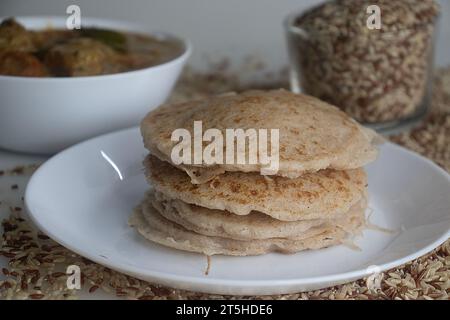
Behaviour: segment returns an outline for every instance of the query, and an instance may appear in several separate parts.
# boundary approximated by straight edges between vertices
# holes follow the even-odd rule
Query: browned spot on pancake
[[[346,180],[350,180],[350,178],[347,172],[343,171],[342,173],[344,177]]]
[[[307,201],[310,202],[313,200],[314,196],[314,194],[310,192],[306,191],[301,191],[297,193],[297,195],[299,198]]]
[[[242,103],[248,103],[261,104],[265,99],[261,97],[253,96],[246,96],[248,97],[244,97],[239,101]]]
[[[295,148],[296,152],[301,155],[306,155],[306,154],[304,150],[304,148],[296,147]]]
[[[239,192],[241,188],[240,184],[238,183],[230,183],[230,190],[235,193],[239,193]]]
[[[263,177],[263,180],[262,181],[266,188],[267,191],[269,188],[269,182],[271,178],[267,177]]]
[[[215,188],[216,188],[220,185],[220,181],[218,179],[214,179],[216,180],[213,180],[211,185]]]

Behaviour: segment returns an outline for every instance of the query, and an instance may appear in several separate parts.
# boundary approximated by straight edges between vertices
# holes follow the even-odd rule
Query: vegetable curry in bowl
[[[183,53],[183,45],[173,39],[161,39],[147,35],[130,32],[124,32],[100,28],[84,28],[77,30],[54,29],[34,30],[28,30],[11,17],[0,23],[0,75],[30,77],[75,77],[101,75],[119,73],[141,69],[153,66],[172,60]]]

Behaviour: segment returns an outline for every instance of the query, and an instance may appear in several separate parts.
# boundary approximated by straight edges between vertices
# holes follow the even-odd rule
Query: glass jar
[[[420,121],[426,113],[430,100],[433,71],[434,41],[436,18],[430,23],[425,23],[409,28],[399,28],[390,31],[360,27],[360,29],[350,29],[345,26],[353,22],[343,22],[343,26],[319,24],[316,28],[312,22],[306,27],[302,27],[302,16],[297,13],[289,16],[285,22],[290,62],[290,78],[292,91],[297,93],[302,92],[316,97],[339,107],[358,121],[381,132],[392,132]]]

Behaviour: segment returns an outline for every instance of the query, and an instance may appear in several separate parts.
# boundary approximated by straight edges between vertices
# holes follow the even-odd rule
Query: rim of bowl
[[[306,9],[299,10],[295,10],[286,15],[283,21],[283,24],[286,32],[297,35],[301,36],[314,35],[327,35],[327,33],[315,30],[309,31],[306,30],[301,26],[296,25],[295,22],[297,19],[304,16],[314,9],[320,8],[323,4],[312,5]],[[441,18],[442,13],[438,11],[438,13],[433,19],[432,23],[427,22],[423,22],[418,24],[413,27],[404,28],[399,30],[395,32],[392,31],[384,32],[384,34],[396,34],[403,31],[412,31],[416,30],[432,25],[436,28],[438,22]]]
[[[135,32],[159,38],[168,39],[172,39],[182,44],[183,50],[178,56],[165,62],[152,66],[140,69],[110,74],[88,76],[66,77],[30,77],[20,76],[0,75],[0,80],[21,81],[50,82],[75,81],[92,81],[104,79],[110,79],[130,76],[169,67],[174,64],[182,63],[186,61],[192,53],[193,49],[191,42],[187,39],[168,32],[154,30],[149,32],[149,27],[142,24],[127,21],[99,18],[87,17],[83,17],[84,25],[89,26],[102,27],[123,32]],[[18,21],[34,21],[41,22],[49,27],[61,28],[60,24],[62,24],[66,21],[67,17],[61,16],[11,16]],[[11,17],[0,17],[0,21]],[[33,28],[32,30],[41,30]],[[52,26],[53,22],[56,26]]]

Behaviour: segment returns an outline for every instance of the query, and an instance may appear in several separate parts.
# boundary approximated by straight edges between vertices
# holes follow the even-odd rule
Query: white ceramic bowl
[[[192,50],[189,42],[165,33],[150,32],[144,27],[128,23],[82,17],[82,25],[103,27],[124,31],[133,31],[160,37],[174,39],[182,43],[184,50],[180,56],[163,64],[135,71],[99,76],[63,78],[36,78],[0,76],[0,147],[17,151],[48,154],[56,152],[82,140],[104,133],[136,125],[147,112],[164,102],[173,88]],[[18,21],[30,29],[42,29],[47,27],[64,28],[67,19],[63,17],[16,17]]]

